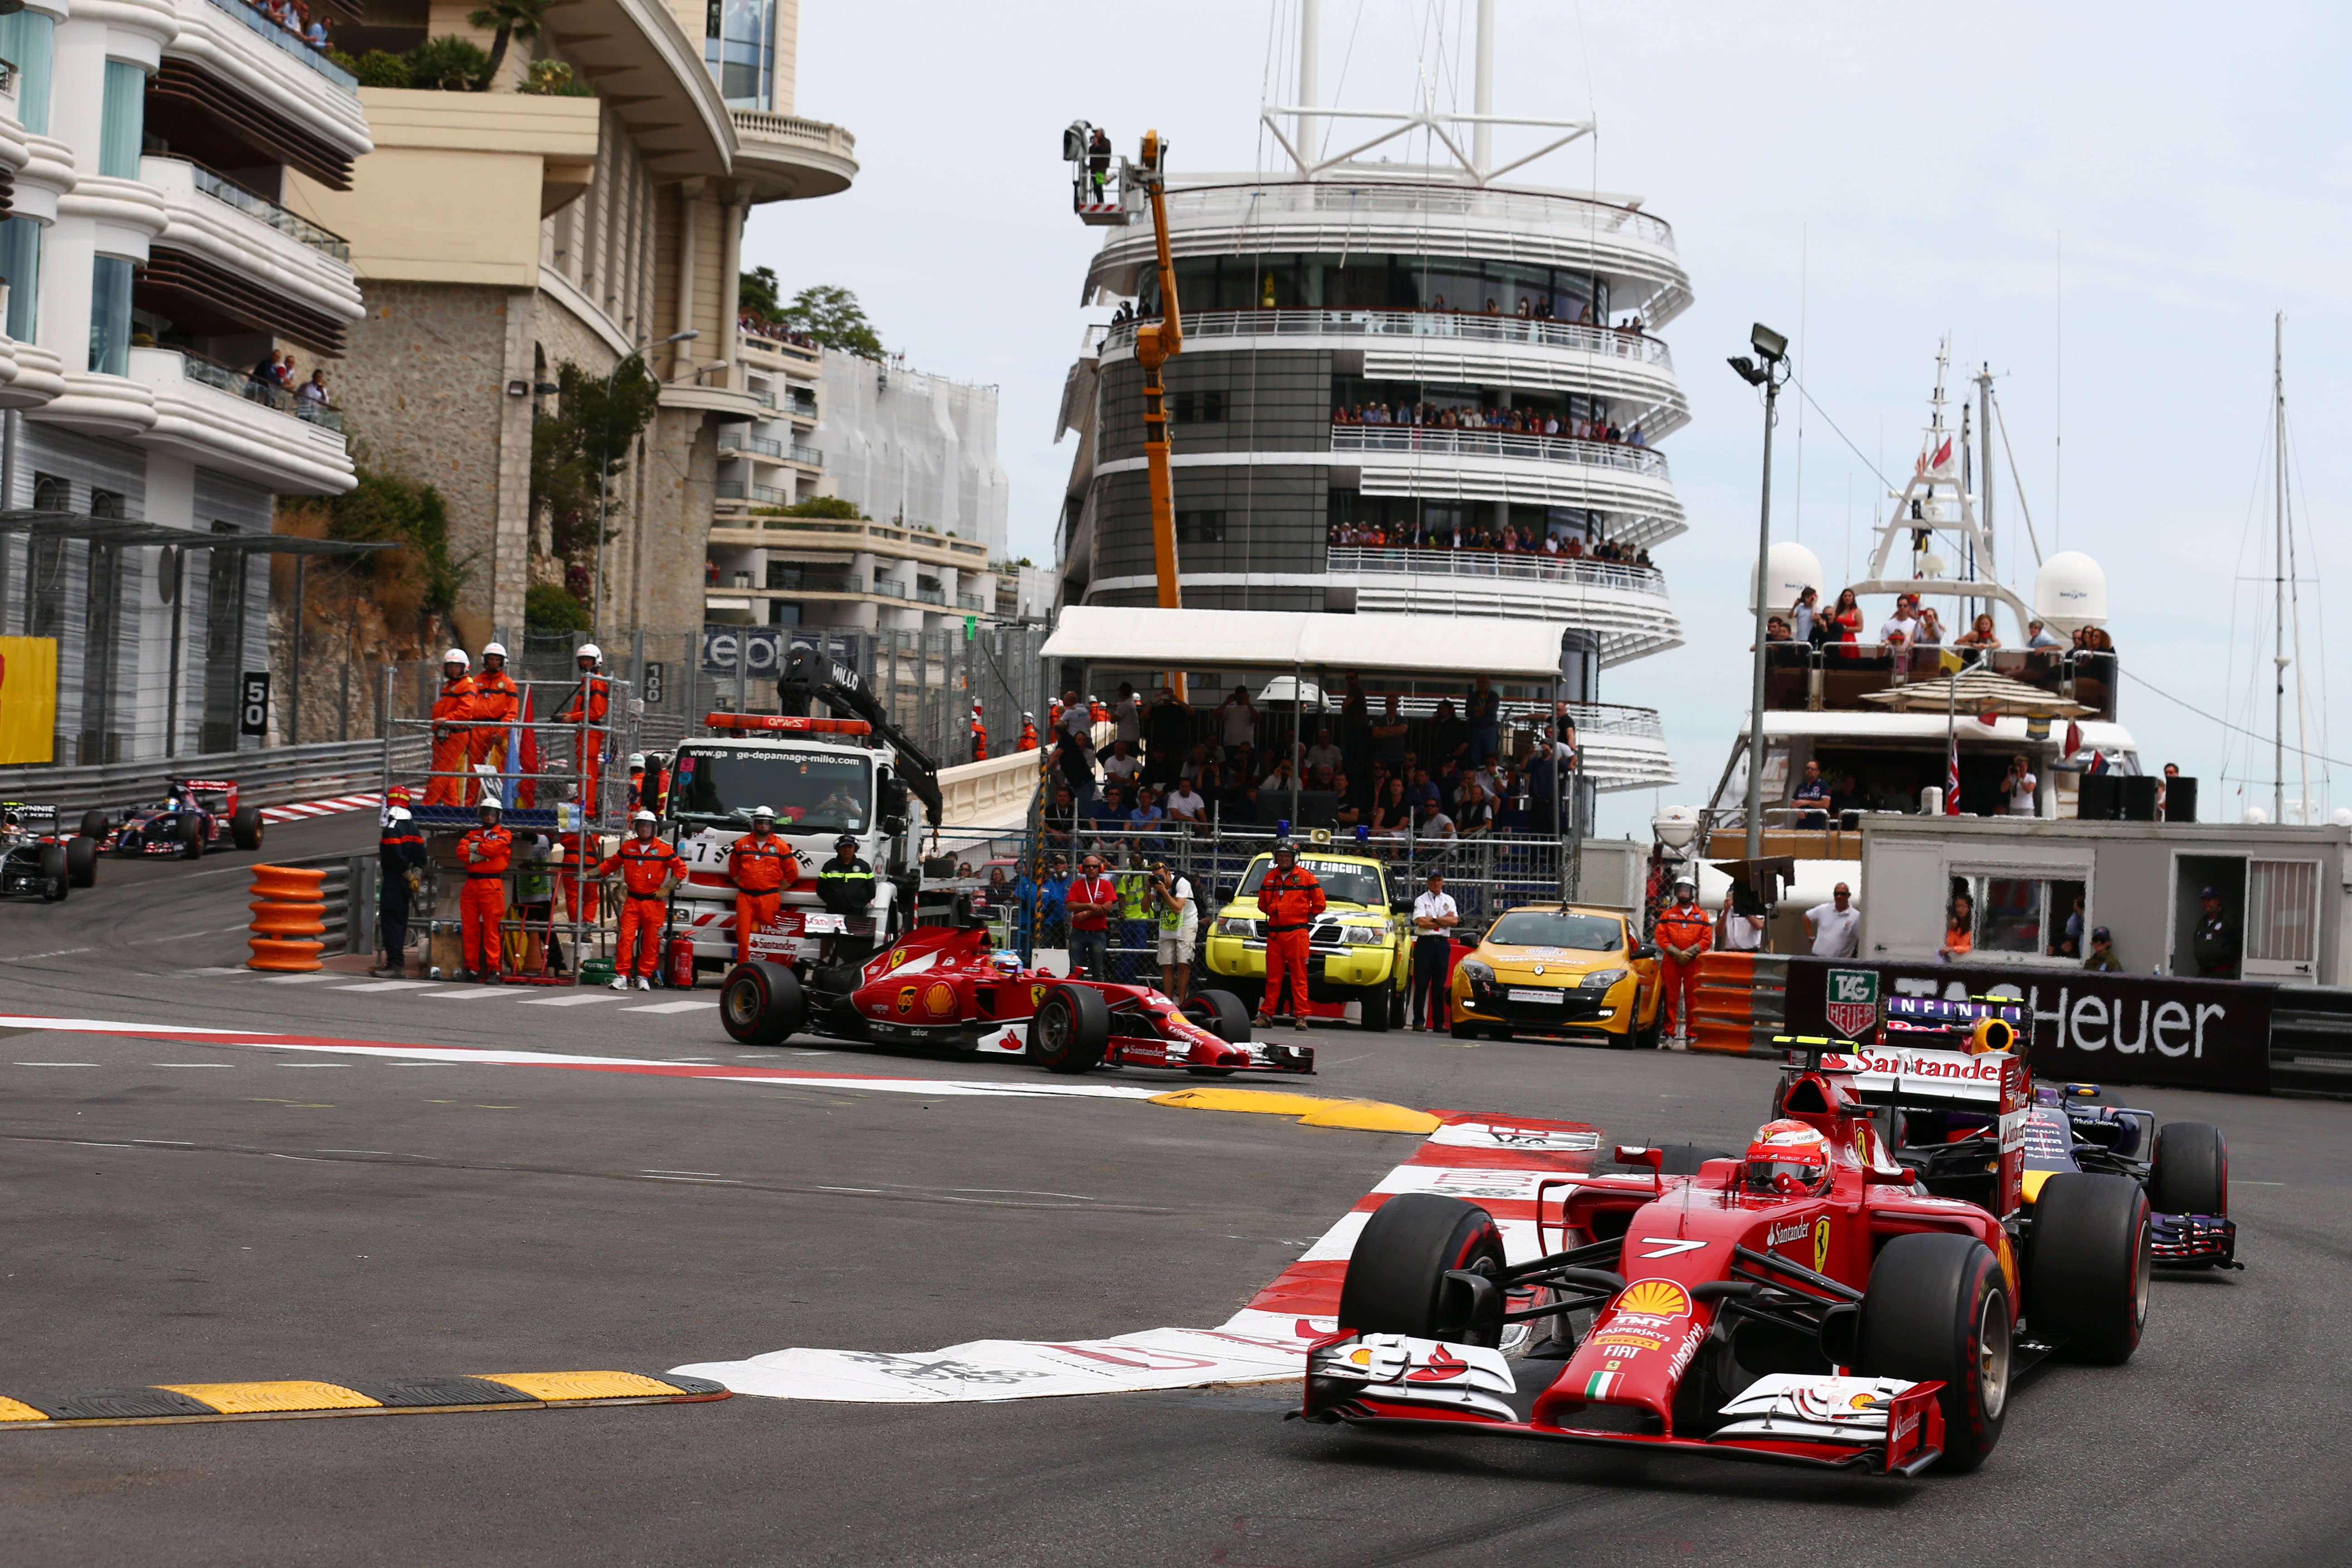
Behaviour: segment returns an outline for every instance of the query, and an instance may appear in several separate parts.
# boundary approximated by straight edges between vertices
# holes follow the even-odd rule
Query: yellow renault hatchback
[[[1456,1038],[1531,1037],[1598,1042],[1618,1048],[1656,1046],[1659,996],[1656,949],[1638,940],[1622,913],[1600,908],[1539,902],[1513,909],[1495,921],[1472,953],[1456,963],[1450,984],[1452,1033]]]

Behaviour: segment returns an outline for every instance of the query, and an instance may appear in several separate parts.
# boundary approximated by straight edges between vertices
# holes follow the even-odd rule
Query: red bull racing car
[[[259,849],[265,827],[258,806],[240,806],[236,780],[172,780],[164,802],[130,809],[118,820],[94,811],[85,820],[84,832],[100,837],[102,849],[110,853],[199,858],[210,848],[233,847],[243,851]]]
[[[1937,1068],[1987,1077],[1992,1085],[1991,1206],[1939,1193],[1891,1148],[1853,1069],[1815,1042],[1791,1058],[1770,1121],[1742,1157],[1671,1161],[1664,1149],[1619,1147],[1616,1157],[1636,1172],[1552,1180],[1538,1188],[1532,1235],[1507,1248],[1503,1228],[1478,1205],[1433,1192],[1401,1193],[1374,1211],[1351,1252],[1334,1331],[1311,1346],[1301,1415],[1314,1421],[1507,1436],[1904,1475],[1977,1467],[2000,1437],[2016,1374],[2051,1353],[2113,1365],[2132,1356],[2145,1323],[2155,1232],[2147,1194],[2129,1175],[2078,1170],[2048,1173],[2028,1214],[2022,1128],[2034,1104],[2022,1055],[2011,1053],[2015,1007],[1984,1006]]]
[[[795,967],[758,957],[732,968],[723,983],[719,1005],[723,1025],[734,1040],[750,1045],[777,1045],[801,1032],[859,1044],[933,1046],[978,1056],[1026,1057],[1052,1071],[1076,1074],[1100,1066],[1181,1068],[1203,1077],[1251,1072],[1313,1073],[1313,1047],[1253,1041],[1246,1010],[1226,992],[1202,992],[1180,1005],[1150,986],[1063,977],[1023,966],[1016,953],[992,952],[988,931],[966,912],[950,924],[917,926],[888,949],[859,963]]]

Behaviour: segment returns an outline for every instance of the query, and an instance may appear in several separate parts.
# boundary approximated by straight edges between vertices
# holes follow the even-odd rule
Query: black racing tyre
[[[71,886],[85,889],[94,887],[98,859],[99,840],[87,836],[77,836],[68,841],[65,847],[68,880]]]
[[[1084,1072],[1100,1064],[1107,1050],[1110,1033],[1109,1007],[1101,992],[1089,985],[1066,983],[1050,991],[1038,1005],[1028,1029],[1028,1055],[1050,1071],[1070,1074]]]
[[[192,812],[183,812],[173,818],[173,837],[180,846],[183,858],[200,858],[205,851],[205,830],[202,817]]]
[[[1452,1037],[1457,1039],[1475,1039],[1480,1032],[1480,1026],[1470,1022],[1455,1021],[1450,1025],[1450,1033]]]
[[[1659,1174],[1696,1175],[1703,1162],[1712,1159],[1733,1159],[1738,1157],[1725,1151],[1694,1144],[1661,1146],[1663,1161]]]
[[[1182,1004],[1182,1010],[1188,1018],[1230,1043],[1246,1043],[1251,1037],[1251,1015],[1243,1002],[1229,991],[1206,989],[1196,993]]]
[[[1372,1215],[1353,1247],[1341,1289],[1337,1319],[1341,1328],[1367,1333],[1391,1333],[1456,1343],[1500,1345],[1500,1318],[1483,1324],[1469,1321],[1465,1291],[1447,1288],[1448,1270],[1499,1271],[1506,1261],[1500,1228],[1485,1209],[1463,1200],[1435,1194],[1393,1194]]]
[[[2046,1179],[2035,1205],[2023,1275],[2026,1327],[2035,1339],[2057,1346],[2074,1359],[2114,1365],[2128,1361],[2140,1341],[2147,1310],[2152,1255],[2152,1211],[2147,1194],[2137,1182],[2120,1175],[2065,1173]]]
[[[1382,983],[1363,988],[1359,993],[1361,1027],[1370,1032],[1388,1032],[1391,1024],[1391,1013],[1394,987],[1392,984]]]
[[[2148,1184],[2150,1205],[2159,1214],[2225,1216],[2228,1211],[2228,1161],[2225,1140],[2219,1129],[2206,1123],[2175,1122],[2163,1125],[2157,1133],[2155,1159]]]
[[[1945,1232],[1895,1236],[1882,1247],[1874,1265],[1863,1307],[1856,1369],[1864,1376],[1943,1382],[1938,1400],[1945,1423],[1944,1454],[1938,1468],[1957,1471],[1973,1470],[1989,1456],[2000,1436],[2008,1398],[2014,1314],[1998,1259],[1979,1240]]]
[[[43,897],[46,901],[62,901],[67,896],[71,882],[66,847],[57,844],[42,846],[38,859],[39,872],[44,881]]]
[[[755,959],[734,966],[723,979],[719,1002],[722,1024],[732,1039],[747,1045],[772,1046],[782,1043],[801,1028],[805,1019],[805,999],[797,976],[786,966]]]
[[[247,806],[239,809],[231,819],[232,842],[239,850],[258,850],[263,845],[264,825],[259,807]]]
[[[86,812],[81,821],[79,831],[80,835],[97,840],[102,840],[111,826],[104,810],[93,809]]]

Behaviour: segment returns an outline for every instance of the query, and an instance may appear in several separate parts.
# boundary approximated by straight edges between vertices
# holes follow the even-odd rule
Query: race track
[[[257,1379],[374,1379],[583,1367],[652,1373],[798,1346],[913,1353],[983,1339],[1070,1341],[1226,1321],[1412,1151],[1416,1139],[1094,1095],[1027,1095],[1045,1077],[1024,1065],[838,1049],[813,1040],[751,1052],[720,1032],[708,989],[688,998],[433,986],[358,991],[364,975],[289,984],[226,970],[242,957],[247,855],[189,865],[110,862],[65,905],[0,904],[0,1394]],[[1249,1568],[1552,1561],[1635,1568],[1687,1563],[2318,1563],[2352,1561],[2341,1417],[2352,1364],[2336,1328],[2352,1285],[2352,1105],[2144,1091],[2134,1101],[2228,1131],[2244,1273],[2159,1276],[2147,1343],[2125,1369],[2051,1365],[2018,1389],[2000,1448],[1977,1476],[1900,1483],[1479,1440],[1373,1437],[1281,1421],[1295,1384],[967,1404],[863,1405],[769,1399],[394,1418],[0,1431],[0,1510],[11,1563],[1223,1564]],[[1321,1093],[1592,1122],[1618,1141],[1742,1142],[1762,1117],[1772,1068],[1759,1062],[1318,1031]],[[271,827],[279,857],[370,844],[364,813]],[[347,1049],[341,1041],[530,1053],[514,1061]],[[104,1020],[130,1032],[44,1027],[39,1019]],[[326,1046],[273,1049],[264,1031]]]

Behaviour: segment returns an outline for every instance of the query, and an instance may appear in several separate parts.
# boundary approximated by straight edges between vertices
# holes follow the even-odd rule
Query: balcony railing
[[[283,387],[259,380],[194,353],[174,349],[166,351],[182,354],[186,378],[241,396],[272,409],[341,434],[344,431],[343,414],[331,405],[299,396]]]
[[[722,479],[716,483],[716,494],[719,500],[775,505],[790,504],[791,499],[785,492],[768,487],[748,484],[742,481]]]
[[[1328,550],[1328,571],[1332,574],[1405,574],[1553,584],[1568,586],[1604,588],[1663,598],[1668,596],[1662,573],[1655,568],[1616,563],[1478,550],[1334,546]]]
[[[1627,736],[1664,742],[1663,729],[1659,711],[1654,709],[1612,704],[1573,702],[1566,704],[1567,715],[1580,738],[1594,735]]]
[[[770,590],[811,593],[860,594],[866,591],[863,580],[854,571],[804,567],[795,571],[788,567],[780,572],[772,568],[767,585]]]
[[[233,16],[277,47],[288,53],[345,89],[356,92],[357,79],[328,58],[324,52],[313,47],[289,30],[279,26],[263,12],[238,0],[211,0],[215,6]]]
[[[983,611],[986,606],[982,597],[976,595],[959,593],[956,599],[958,608],[969,611]]]
[[[1652,448],[1579,439],[1500,431],[1449,429],[1402,425],[1334,425],[1331,434],[1331,451],[1400,452],[1532,459],[1605,468],[1666,479],[1670,477],[1663,454]]]
[[[740,134],[762,140],[786,142],[845,157],[855,157],[855,136],[837,125],[791,115],[738,109],[730,111],[733,121]]]
[[[773,439],[738,434],[730,434],[721,436],[718,446],[721,452],[745,453],[779,458],[784,455],[782,444]]]
[[[944,591],[939,588],[928,588],[919,586],[915,592],[915,598],[920,602],[944,607],[946,601]]]
[[[904,600],[908,596],[908,591],[904,584],[877,576],[872,584],[872,591],[877,595]]]
[[[1260,336],[1303,337],[1364,336],[1454,342],[1519,344],[1604,356],[1655,366],[1671,374],[1672,360],[1666,344],[1661,340],[1629,331],[1522,317],[1437,310],[1244,310],[1186,312],[1182,323],[1186,337],[1204,340]],[[1106,348],[1131,348],[1140,318],[1111,324],[1103,339]]]
[[[348,264],[350,258],[349,241],[191,160],[174,159],[188,164],[196,191],[221,202],[325,255]]]
[[[1994,673],[2093,709],[2092,718],[2112,721],[2116,717],[2117,655],[2106,652],[2075,651],[2068,648],[1979,650],[1942,647],[1832,643],[1817,647],[1800,642],[1775,643],[1767,644],[1765,702],[1770,710],[1890,712],[1889,704],[1865,700],[1866,697],[1912,684],[1943,679],[1943,654],[1956,652]]]
[[[788,455],[791,460],[809,467],[823,468],[824,453],[819,449],[796,443],[791,446]]]
[[[1669,223],[1633,207],[1576,196],[1431,184],[1346,183],[1336,181],[1282,180],[1171,190],[1165,200],[1175,227],[1196,228],[1213,222],[1219,208],[1239,210],[1261,226],[1296,219],[1314,219],[1334,226],[1367,223],[1383,214],[1407,216],[1412,221],[1468,219],[1473,225],[1573,230],[1594,240],[1622,237],[1674,252],[1675,241]],[[1149,231],[1140,237],[1149,249]]]
[[[788,395],[785,405],[789,412],[796,416],[814,417],[818,416],[818,401],[814,395],[796,391]]]

